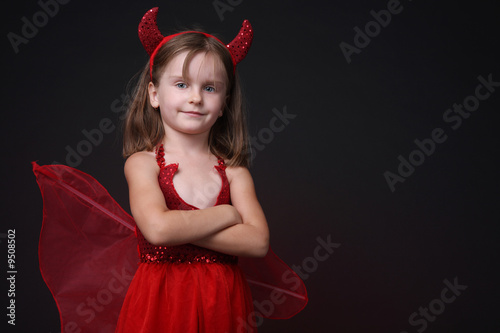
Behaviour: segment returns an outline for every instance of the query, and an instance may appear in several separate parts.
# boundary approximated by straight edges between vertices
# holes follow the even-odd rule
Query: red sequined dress
[[[96,333],[131,332],[135,333],[190,332],[254,332],[263,322],[261,317],[276,319],[290,318],[302,310],[308,302],[306,289],[302,280],[270,249],[264,258],[239,258],[188,244],[170,247],[156,247],[147,242],[137,228],[132,217],[119,206],[102,185],[89,175],[71,167],[60,165],[40,166],[33,162],[33,169],[43,197],[43,220],[39,243],[39,260],[42,277],[52,293],[60,314],[61,332]],[[165,165],[161,149],[158,158],[160,166],[159,182],[169,209],[197,209],[183,201],[175,191],[172,180],[178,166],[174,164]],[[226,177],[224,164],[222,160],[215,167],[223,180],[217,204],[229,203],[229,185]]]
[[[238,258],[191,244],[175,246],[154,246],[145,239],[141,232],[137,229],[138,246],[140,255],[140,263],[134,278],[131,283],[121,311],[116,332],[144,333],[149,332],[180,332],[187,333],[210,332],[217,333],[238,331],[238,324],[243,329],[242,325],[251,315],[253,309],[250,289],[238,265]],[[181,199],[173,186],[173,177],[178,168],[178,164],[165,165],[163,146],[157,148],[157,161],[160,168],[159,183],[169,210],[193,210],[198,209]],[[229,184],[226,176],[224,160],[219,159],[219,163],[215,166],[222,180],[222,185],[215,205],[230,204]]]

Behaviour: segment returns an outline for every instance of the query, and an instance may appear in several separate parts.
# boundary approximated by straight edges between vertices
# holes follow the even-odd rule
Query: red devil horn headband
[[[162,35],[158,28],[156,19],[158,11],[158,7],[150,9],[143,17],[138,28],[139,37],[145,49],[150,56],[150,77],[152,78],[153,61],[159,49],[172,38],[185,33],[199,33],[211,38],[214,38],[226,47],[231,55],[234,69],[238,63],[244,59],[248,52],[252,42],[253,36],[253,30],[249,21],[245,19],[237,36],[227,45],[223,43],[217,38],[206,33],[195,31],[188,31],[166,36]]]

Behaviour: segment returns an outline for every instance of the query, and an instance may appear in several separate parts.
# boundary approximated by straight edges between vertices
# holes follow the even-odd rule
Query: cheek
[[[160,103],[161,103],[166,106],[170,105],[174,105],[177,104],[180,98],[181,97],[177,94],[173,93],[170,91],[165,91],[160,97]]]
[[[218,99],[217,104],[221,107],[219,108],[223,109],[225,104],[226,104],[227,99],[228,98],[224,96],[220,96]]]

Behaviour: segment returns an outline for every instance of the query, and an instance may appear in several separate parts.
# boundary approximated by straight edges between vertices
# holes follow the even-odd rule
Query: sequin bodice
[[[237,264],[237,257],[228,255],[191,244],[186,244],[175,246],[156,246],[148,242],[137,227],[136,231],[138,242],[138,248],[141,262],[146,263],[163,263],[167,262],[174,263],[187,263],[189,264],[197,262],[206,263],[216,263]],[[198,208],[185,202],[178,194],[173,184],[173,177],[178,168],[178,164],[171,164],[165,165],[163,145],[160,145],[156,150],[156,157],[160,170],[158,178],[160,187],[164,195],[167,207],[172,210],[196,210]],[[223,160],[219,158],[218,165],[214,166],[222,178],[222,185],[215,205],[226,204],[230,204],[230,196],[229,185],[225,171],[226,167]]]

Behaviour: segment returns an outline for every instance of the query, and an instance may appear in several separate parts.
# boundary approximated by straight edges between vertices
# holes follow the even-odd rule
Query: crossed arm
[[[265,256],[269,247],[269,232],[265,216],[256,196],[252,178],[247,168],[241,167],[226,169],[231,191],[231,201],[233,206],[241,216],[242,222],[221,230],[191,243],[225,253],[241,256]]]
[[[129,186],[130,204],[133,216],[144,237],[152,244],[168,246],[191,243],[228,254],[242,256],[264,256],[267,252],[269,244],[269,233],[267,224],[264,214],[256,196],[252,179],[248,170],[242,167],[232,168],[227,168],[226,171],[230,185],[232,205],[220,205],[200,210],[171,210],[166,206],[164,197],[158,183],[158,168],[152,154],[143,152],[135,154],[128,158],[125,164],[125,174]]]

